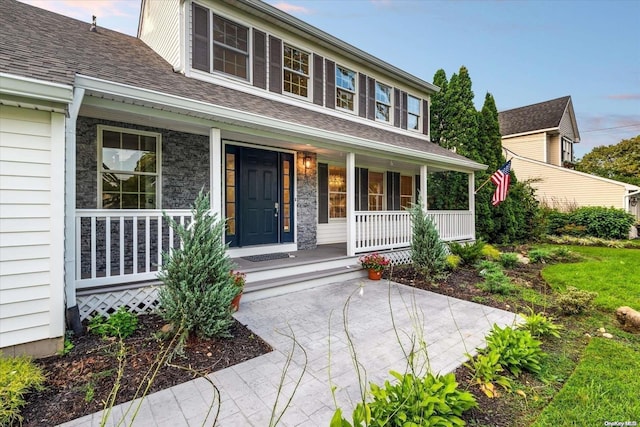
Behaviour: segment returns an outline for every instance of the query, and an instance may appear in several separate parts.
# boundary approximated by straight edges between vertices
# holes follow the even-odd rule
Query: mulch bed
[[[103,404],[112,389],[118,371],[117,350],[119,346],[115,340],[109,341],[92,334],[71,338],[74,346],[70,354],[37,360],[37,364],[42,367],[47,377],[44,391],[30,394],[27,398],[28,403],[21,412],[25,419],[23,426],[52,426],[102,410]],[[191,371],[169,366],[161,367],[151,387],[149,394],[194,379],[198,374],[203,375],[237,364],[269,352],[272,348],[243,325],[235,321],[231,329],[232,338],[218,339],[206,339],[190,338],[186,346],[184,358],[177,356],[173,358],[172,364],[191,367]],[[127,352],[126,364],[116,403],[123,403],[132,399],[149,369],[167,345],[169,341],[155,338],[164,324],[160,317],[151,314],[139,316],[138,330],[125,341]]]

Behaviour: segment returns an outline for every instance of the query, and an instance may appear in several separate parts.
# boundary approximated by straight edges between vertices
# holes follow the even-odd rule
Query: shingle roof
[[[6,73],[53,82],[73,85],[75,75],[79,74],[231,108],[289,122],[420,151],[456,160],[469,161],[463,157],[432,143],[413,137],[317,112],[186,77],[173,71],[171,65],[139,39],[98,26],[98,32],[89,32],[90,24],[12,0],[1,0],[0,8],[0,70]]]
[[[500,130],[503,136],[523,133],[538,130],[558,127],[569,102],[571,99],[570,95],[559,98],[526,106],[500,112],[498,118],[499,118]]]

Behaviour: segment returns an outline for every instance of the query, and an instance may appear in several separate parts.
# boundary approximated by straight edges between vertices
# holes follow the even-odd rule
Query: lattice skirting
[[[390,259],[391,265],[402,265],[411,263],[411,252],[408,248],[403,250],[393,251],[392,252],[384,253],[384,256]]]
[[[90,319],[96,316],[101,316],[108,317],[120,307],[124,306],[131,312],[141,314],[152,312],[159,304],[158,299],[158,285],[138,288],[83,295],[77,295],[77,301],[81,320]]]

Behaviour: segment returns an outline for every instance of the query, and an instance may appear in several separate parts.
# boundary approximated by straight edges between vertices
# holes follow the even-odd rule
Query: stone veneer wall
[[[297,244],[298,250],[303,250],[316,249],[317,243],[317,159],[315,154],[299,152],[297,155],[297,179],[296,183],[297,187]],[[305,154],[312,157],[311,167],[305,169],[304,160]]]
[[[83,117],[78,117],[76,139],[77,172],[76,191],[76,201],[78,209],[97,209],[97,125],[101,124],[123,128],[161,133],[162,137],[161,157],[162,161],[161,171],[162,181],[162,209],[189,209],[201,188],[209,192],[209,136],[199,135],[163,129]]]

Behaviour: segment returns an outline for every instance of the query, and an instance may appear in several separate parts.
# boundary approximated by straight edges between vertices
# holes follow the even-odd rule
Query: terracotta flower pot
[[[368,278],[371,280],[380,280],[382,276],[382,271],[378,271],[373,269],[369,269],[368,272]]]
[[[232,300],[231,305],[233,309],[233,311],[238,311],[239,309],[240,300],[242,295],[242,293],[240,293]]]

